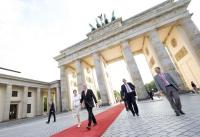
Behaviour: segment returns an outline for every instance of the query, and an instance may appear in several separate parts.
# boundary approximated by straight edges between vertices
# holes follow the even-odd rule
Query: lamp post
[[[21,73],[21,72],[14,70],[1,67],[0,68],[0,69],[8,71],[17,73]]]

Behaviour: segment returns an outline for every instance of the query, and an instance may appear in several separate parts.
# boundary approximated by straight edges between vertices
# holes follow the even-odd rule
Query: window
[[[177,45],[177,42],[175,38],[174,37],[171,41],[171,44],[174,49]]]
[[[32,92],[28,92],[28,97],[31,97],[32,96]]]
[[[18,92],[16,91],[12,91],[12,97],[17,97],[18,96]]]
[[[47,112],[47,97],[44,97],[44,112]]]
[[[31,104],[27,104],[27,113],[31,113]]]

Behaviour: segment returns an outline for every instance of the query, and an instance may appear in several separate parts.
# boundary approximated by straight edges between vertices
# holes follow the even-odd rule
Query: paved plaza
[[[133,117],[130,111],[128,113],[124,110],[111,126],[109,127],[103,136],[104,137],[200,137],[200,96],[198,95],[194,95],[190,94],[188,95],[182,95],[181,97],[182,101],[183,109],[186,114],[182,116],[176,117],[174,113],[170,107],[169,104],[165,98],[159,101],[155,101],[150,103],[148,102],[143,102],[139,103],[140,115],[140,117]]]
[[[175,136],[186,137],[200,137],[200,95],[187,94],[189,95],[182,95],[181,97],[183,106],[183,110],[187,113],[184,116],[176,117],[165,98],[160,99],[162,100],[151,101],[147,101],[139,102],[138,105],[140,109],[140,117],[133,117],[131,113],[124,110],[122,112],[110,127],[106,131],[103,136],[104,137],[146,137],[150,136],[157,137],[163,137],[167,136],[171,137]],[[69,127],[73,125],[77,121],[73,117],[72,113],[62,113],[57,116],[57,122],[53,124],[53,122],[48,125],[46,123],[46,118],[33,119],[25,122],[24,124],[17,124],[17,122],[12,126],[8,123],[9,127],[4,127],[7,125],[3,123],[0,124],[0,137],[48,137],[53,134]],[[104,107],[95,110],[96,114],[100,112],[104,111],[110,107]],[[87,118],[87,115],[86,111],[82,111],[81,114],[83,120]]]
[[[47,118],[43,118],[37,119],[32,119],[28,121],[25,121],[25,124],[22,124],[20,119],[19,122],[11,122],[15,124],[12,127],[10,123],[0,123],[0,137],[47,137],[65,129],[70,127],[76,123],[76,118],[75,118],[73,113],[69,112],[70,113],[64,113],[57,115],[57,122],[54,123],[53,120],[53,116],[50,123],[51,124],[46,124]],[[95,114],[97,114],[109,108],[110,107],[101,107],[103,108],[94,109]],[[86,120],[87,118],[87,113],[85,110],[81,112],[81,118],[82,120]],[[7,124],[10,127],[6,127]],[[20,124],[16,124],[19,123],[20,123]]]

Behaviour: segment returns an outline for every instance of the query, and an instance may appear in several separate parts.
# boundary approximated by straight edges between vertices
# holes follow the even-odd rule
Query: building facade
[[[29,117],[33,117],[39,115],[45,115],[48,111],[51,100],[53,100],[55,104],[57,112],[66,111],[70,111],[72,108],[72,98],[74,89],[78,90],[78,92],[82,92],[82,87],[85,83],[91,90],[92,88],[97,97],[97,90],[100,94],[102,105],[109,105],[115,103],[114,95],[108,72],[107,71],[107,65],[120,60],[124,60],[131,78],[136,87],[136,91],[139,99],[146,99],[148,95],[146,91],[138,68],[133,55],[142,54],[146,57],[146,60],[153,75],[155,75],[153,70],[157,65],[165,72],[172,74],[172,75],[177,82],[179,87],[183,90],[191,88],[190,82],[193,81],[200,87],[200,32],[191,19],[192,15],[187,9],[187,8],[191,0],[179,0],[174,2],[173,0],[168,0],[124,21],[123,21],[121,17],[87,34],[87,38],[61,51],[59,55],[54,58],[58,63],[60,71],[60,80],[49,83],[18,77],[0,74],[0,122],[9,120]]]
[[[34,80],[18,77],[8,75],[0,74],[0,122],[3,121],[8,121],[8,120],[24,118],[37,116],[42,115],[46,115],[48,111],[50,103],[52,100],[55,104],[56,112],[60,112],[61,110],[61,101],[60,84],[60,80],[49,83]]]
[[[54,58],[57,62],[60,69],[61,79],[62,110],[71,110],[71,100],[70,96],[71,92],[69,82],[69,74],[73,71],[76,75],[78,89],[81,91],[81,85],[86,84],[86,76],[85,74],[87,69],[93,69],[96,75],[97,81],[97,86],[99,90],[103,104],[110,104],[114,103],[114,98],[112,89],[109,80],[109,75],[106,70],[107,64],[120,60],[124,60],[127,66],[127,69],[136,87],[136,91],[139,99],[145,99],[147,96],[142,79],[135,60],[133,56],[137,54],[144,54],[148,63],[149,68],[154,76],[154,69],[157,65],[165,72],[169,72],[177,82],[179,87],[183,90],[191,88],[190,82],[193,81],[200,86],[200,32],[191,19],[192,15],[187,9],[187,8],[191,0],[180,0],[176,1],[168,0],[124,21],[120,18],[98,28],[87,34],[87,38],[61,51],[59,55]]]

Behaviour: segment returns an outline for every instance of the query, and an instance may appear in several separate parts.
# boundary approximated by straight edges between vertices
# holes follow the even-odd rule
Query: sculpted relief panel
[[[173,48],[177,47],[177,42],[175,38],[174,37],[171,41],[171,44]]]
[[[185,56],[189,53],[188,52],[185,47],[182,47],[175,55],[176,60],[179,61]]]

